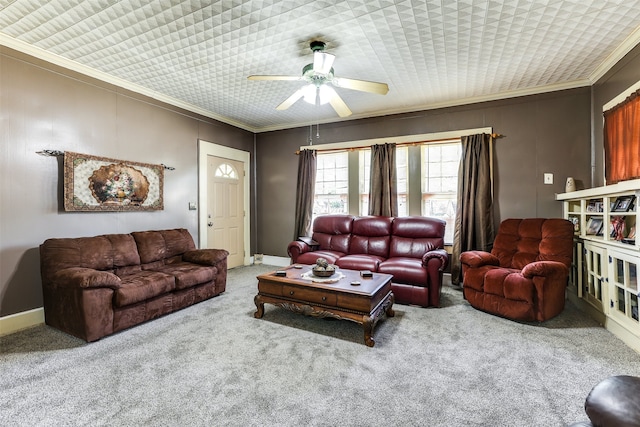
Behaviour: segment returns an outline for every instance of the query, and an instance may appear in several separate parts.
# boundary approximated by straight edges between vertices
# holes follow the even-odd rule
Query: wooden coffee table
[[[254,314],[254,318],[262,318],[264,313],[264,304],[269,303],[296,312],[315,317],[329,317],[353,321],[363,326],[365,344],[370,347],[374,346],[373,331],[375,325],[385,312],[388,317],[393,317],[395,313],[392,308],[394,297],[391,291],[391,283],[392,275],[379,273],[373,273],[373,278],[360,278],[360,272],[341,269],[337,271],[345,276],[335,283],[319,283],[300,277],[311,270],[311,266],[306,265],[299,269],[292,266],[283,269],[286,273],[286,277],[276,276],[275,271],[257,276],[258,282],[258,293],[254,299],[257,309]],[[357,286],[350,284],[353,282],[361,282]]]

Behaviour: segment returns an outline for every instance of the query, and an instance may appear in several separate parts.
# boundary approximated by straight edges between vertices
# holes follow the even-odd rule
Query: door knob
[[[214,226],[213,225],[213,222],[209,222],[206,224],[210,227]]]

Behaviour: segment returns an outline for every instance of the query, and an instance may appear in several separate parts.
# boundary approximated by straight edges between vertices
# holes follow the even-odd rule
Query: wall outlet
[[[553,184],[553,174],[551,173],[544,173],[544,184]]]
[[[262,264],[263,260],[263,254],[254,254],[254,264]]]

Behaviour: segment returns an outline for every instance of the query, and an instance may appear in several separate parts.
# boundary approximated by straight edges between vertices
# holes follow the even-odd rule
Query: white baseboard
[[[291,260],[287,257],[283,257],[264,255],[263,258],[263,264],[276,266],[283,267],[288,266],[291,264]]]
[[[8,335],[18,331],[45,323],[44,310],[42,307],[6,316],[0,318],[0,336]]]
[[[260,254],[260,258],[255,257],[251,257],[251,264],[263,264],[280,267],[289,266],[291,262],[290,258],[284,257],[265,255]]]

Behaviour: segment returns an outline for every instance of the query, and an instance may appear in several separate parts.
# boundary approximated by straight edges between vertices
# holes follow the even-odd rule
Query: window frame
[[[421,134],[406,135],[386,138],[381,138],[302,146],[299,150],[317,150],[318,154],[333,151],[345,151],[350,153],[349,157],[348,206],[348,213],[352,215],[359,215],[360,203],[359,171],[352,171],[352,164],[358,164],[358,153],[353,150],[369,148],[374,144],[393,143],[408,146],[407,173],[407,215],[414,216],[424,216],[422,212],[422,194],[421,161],[416,161],[415,148],[419,154],[419,145],[436,143],[456,140],[460,141],[463,136],[482,133],[493,134],[493,127],[483,127],[485,128],[464,129],[460,130]],[[446,247],[451,244],[445,242]]]

